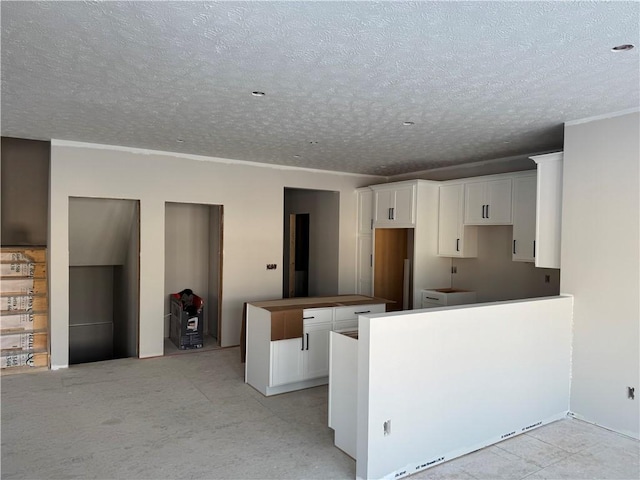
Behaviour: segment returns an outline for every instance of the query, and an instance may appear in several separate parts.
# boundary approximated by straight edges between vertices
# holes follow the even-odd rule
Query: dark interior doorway
[[[289,248],[289,297],[305,297],[309,295],[309,224],[310,214],[290,214]]]
[[[339,273],[339,242],[340,196],[339,192],[290,188],[284,188],[283,232],[282,285],[283,298],[309,296],[330,296],[338,294]]]

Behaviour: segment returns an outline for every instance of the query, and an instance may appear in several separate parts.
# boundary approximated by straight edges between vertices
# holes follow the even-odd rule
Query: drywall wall
[[[130,229],[128,247],[124,265],[115,267],[114,272],[114,358],[136,357],[138,353],[139,285],[139,207],[136,201],[134,215]]]
[[[512,254],[513,226],[484,226],[477,227],[478,241],[478,258],[452,258],[452,266],[456,267],[457,273],[451,275],[452,281],[452,287],[476,291],[478,302],[498,301],[558,295],[560,290],[560,270],[536,268],[533,263],[512,261]],[[545,283],[545,275],[549,275],[549,283]]]
[[[355,188],[383,182],[381,177],[264,166],[243,162],[112,147],[105,147],[53,140],[51,151],[50,221],[49,225],[50,265],[51,362],[54,369],[68,364],[68,298],[69,294],[68,273],[69,260],[68,215],[69,197],[78,196],[133,199],[140,200],[140,322],[139,355],[144,358],[163,354],[165,300],[165,202],[224,205],[224,241],[221,345],[228,346],[239,344],[243,301],[281,298],[282,288],[283,207],[284,187],[335,191],[340,193],[338,290],[340,294],[353,293],[355,284],[356,204]],[[276,263],[280,267],[275,270],[266,270],[267,263]]]
[[[47,245],[47,226],[49,191],[49,171],[50,143],[41,141],[2,137],[1,142],[0,183],[1,211],[0,222],[1,228],[0,237],[3,246],[16,246],[21,245],[40,246]]]
[[[214,337],[219,341],[218,331],[220,291],[222,286],[222,257],[221,257],[223,245],[223,210],[222,206],[210,206],[209,211],[209,260],[210,264],[208,281],[209,291],[208,297],[205,301],[207,302],[208,328],[208,333]]]
[[[409,313],[359,316],[358,362],[357,461],[356,478],[399,478],[483,447],[548,422],[564,417],[568,413],[570,383],[572,298],[566,296],[540,299],[422,310]],[[385,435],[385,422],[390,428]]]
[[[571,410],[586,420],[634,437],[640,438],[640,366],[640,274],[639,270],[640,164],[640,112],[600,120],[567,125],[565,131],[561,266],[561,291],[575,295]],[[635,387],[636,400],[627,399],[627,386]]]
[[[119,265],[125,264],[128,249],[132,223],[136,214],[137,202],[105,198],[69,198],[69,264],[74,266]]]
[[[288,219],[290,214],[309,214],[309,267],[308,290],[309,296],[323,296],[336,295],[338,291],[339,211],[340,197],[338,192],[297,189],[286,189],[284,195],[284,225],[285,235],[289,236]],[[283,262],[284,278],[288,277],[287,265]],[[288,242],[284,241],[283,249],[286,256],[288,252]]]
[[[182,203],[167,203],[165,215],[165,318],[164,336],[169,338],[169,322],[170,306],[169,295],[186,289],[190,289],[206,301],[202,319],[208,330],[208,318],[209,306],[207,302],[209,289],[209,280],[210,260],[209,256],[210,242],[210,217],[209,206],[205,205]]]

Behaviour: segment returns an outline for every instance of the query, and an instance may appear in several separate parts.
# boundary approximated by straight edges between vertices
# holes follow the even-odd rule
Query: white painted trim
[[[259,167],[280,170],[303,171],[305,172],[329,174],[343,176],[348,176],[369,177],[385,181],[387,177],[376,175],[365,174],[308,168],[265,163],[241,160],[182,153],[130,147],[82,142],[56,139],[51,139],[51,146],[78,148],[89,148],[101,150],[107,150],[146,155],[159,155],[192,160],[235,165]]]
[[[563,160],[563,156],[564,152],[560,151],[558,152],[549,153],[547,154],[534,156],[530,157],[537,165],[541,162],[550,161],[559,161]]]
[[[533,155],[539,155],[549,153],[551,151],[544,151],[542,152],[537,152],[526,154],[479,161],[468,163],[463,163],[430,169],[422,170],[405,174],[400,174],[388,177],[387,178],[389,182],[410,180],[405,177],[416,175],[417,176],[429,173],[453,170],[479,167],[501,163],[507,163],[513,161],[526,159]],[[514,172],[505,172],[508,173],[516,173]],[[397,178],[399,180],[393,180]]]
[[[588,117],[582,119],[578,119],[565,122],[564,126],[571,126],[612,118],[629,114],[636,113],[640,112],[640,107],[636,107],[616,112],[613,112],[605,114]]]

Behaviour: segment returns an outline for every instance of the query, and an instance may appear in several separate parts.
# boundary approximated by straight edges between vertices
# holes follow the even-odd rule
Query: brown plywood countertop
[[[396,303],[386,299],[361,295],[337,295],[339,296],[317,297],[300,297],[253,302],[249,302],[252,306],[259,307],[272,312],[303,308],[323,308],[372,304],[378,304],[382,303],[389,304]]]

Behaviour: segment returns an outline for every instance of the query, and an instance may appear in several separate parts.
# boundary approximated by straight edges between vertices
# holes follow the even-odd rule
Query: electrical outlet
[[[277,264],[267,264],[266,267],[267,270],[275,270],[277,268]]]
[[[546,283],[550,283],[550,275],[545,275],[544,278],[544,282]]]
[[[635,388],[633,387],[627,387],[628,389],[627,393],[628,397],[628,399],[634,400],[635,398]]]

